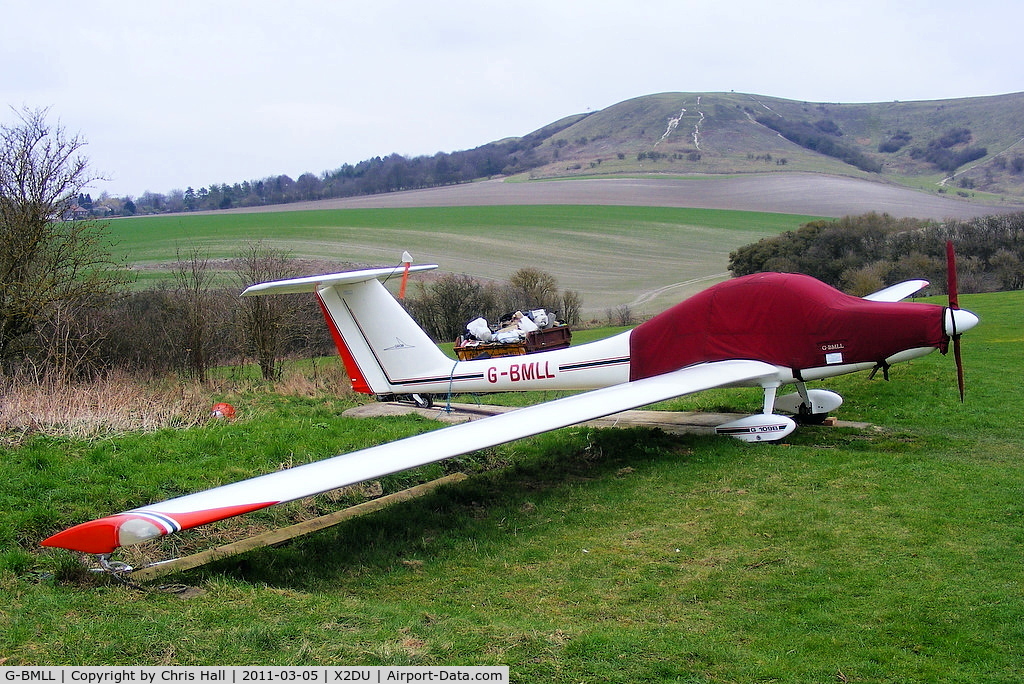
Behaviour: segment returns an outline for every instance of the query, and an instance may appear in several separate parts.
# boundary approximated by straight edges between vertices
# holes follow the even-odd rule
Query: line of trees
[[[97,377],[116,369],[150,379],[173,373],[205,381],[214,367],[255,361],[265,379],[280,378],[283,358],[321,356],[334,352],[316,301],[310,296],[239,297],[240,289],[258,279],[290,276],[288,254],[255,243],[245,246],[239,255],[229,263],[227,272],[216,269],[210,259],[195,249],[178,255],[170,281],[142,290],[124,289],[104,299],[79,302],[53,301],[51,314],[40,319],[34,327],[27,329],[0,356],[0,374],[37,382],[57,383]]]
[[[806,273],[847,292],[862,296],[893,283],[914,278],[924,278],[943,291],[946,283],[945,243],[953,240],[958,254],[959,287],[963,293],[1024,289],[1024,213],[990,216],[963,221],[938,222],[914,219],[898,219],[885,214],[870,213],[865,215],[809,222],[799,228],[743,247],[730,254],[729,270],[736,276],[765,271],[778,271]]]
[[[88,212],[96,216],[110,216],[215,210],[289,203],[356,196],[464,183],[500,174],[511,175],[545,164],[551,159],[537,150],[545,139],[559,130],[558,126],[550,126],[527,136],[491,143],[468,150],[411,157],[395,154],[376,157],[319,174],[305,173],[296,179],[283,175],[227,184],[213,184],[208,187],[179,189],[166,193],[146,192],[137,198],[103,196],[97,200],[89,198]],[[566,121],[561,127],[569,126],[573,121]]]
[[[72,340],[77,349],[63,369],[82,377],[117,368],[145,377],[159,377],[171,372],[205,381],[214,367],[255,362],[266,380],[279,379],[284,358],[333,356],[335,349],[315,298],[304,294],[240,298],[239,292],[251,284],[301,275],[289,253],[250,242],[227,265],[226,274],[197,248],[179,254],[169,282],[143,291],[129,292],[103,306],[79,312],[83,323]],[[573,291],[558,292],[555,278],[537,269],[525,268],[514,274],[508,283],[485,282],[463,275],[446,274],[431,282],[417,281],[418,296],[405,300],[408,310],[436,341],[450,341],[464,332],[466,323],[481,316],[496,323],[502,314],[527,306],[561,312],[566,305],[579,318],[579,296]]]
[[[311,358],[334,355],[335,349],[315,298],[303,294],[240,298],[239,292],[250,284],[298,276],[297,262],[288,253],[266,247],[261,243],[249,243],[224,268],[195,248],[179,254],[169,281],[144,290],[126,290],[107,300],[74,305],[56,304],[62,324],[59,328],[47,317],[0,356],[0,376],[59,383],[74,379],[93,378],[115,369],[148,379],[174,374],[206,381],[214,367],[257,363],[265,380],[279,379],[285,358]],[[418,295],[405,301],[410,312],[435,340],[450,341],[464,333],[467,322],[481,316],[495,323],[504,314],[526,307],[565,312],[579,319],[580,297],[573,291],[558,292],[555,277],[531,267],[515,272],[508,283],[485,282],[465,275],[446,274],[430,282],[417,282]]]

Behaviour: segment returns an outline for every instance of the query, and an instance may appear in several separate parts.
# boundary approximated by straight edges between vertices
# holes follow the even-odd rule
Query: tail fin
[[[414,393],[416,384],[424,378],[449,375],[455,362],[443,353],[378,279],[402,273],[404,266],[396,268],[381,268],[277,281],[254,285],[242,292],[243,296],[311,292],[316,294],[328,325],[356,391],[371,394]],[[433,269],[437,265],[417,265],[409,267],[409,273]]]

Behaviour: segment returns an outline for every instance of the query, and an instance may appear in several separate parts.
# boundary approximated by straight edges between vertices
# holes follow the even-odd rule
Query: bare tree
[[[298,327],[295,314],[298,310],[294,297],[287,296],[241,297],[240,308],[243,316],[244,332],[251,352],[255,354],[263,378],[269,380],[278,378],[281,372],[280,361],[287,343]],[[298,273],[289,252],[268,247],[261,242],[250,242],[244,246],[234,261],[233,268],[237,282],[243,288],[257,283],[294,277]]]
[[[614,308],[610,308],[605,311],[610,325],[621,326],[628,326],[633,325],[635,321],[632,309],[629,304],[622,304]]]
[[[411,313],[425,330],[436,340],[452,340],[465,331],[465,324],[476,318],[494,316],[496,295],[495,288],[468,275],[445,274],[437,279],[428,287],[422,282],[417,283],[420,290],[419,296],[408,304]]]
[[[561,319],[567,324],[571,326],[579,325],[582,314],[582,298],[578,291],[568,289],[563,291],[561,300],[562,306],[560,311]]]
[[[560,297],[556,278],[550,274],[539,269],[531,267],[526,267],[518,270],[509,277],[509,285],[520,291],[527,300],[524,305],[531,306],[536,306],[551,310],[557,310],[560,303]]]
[[[183,256],[179,248],[177,252],[177,260],[173,266],[172,275],[177,288],[182,315],[178,321],[182,335],[187,369],[192,376],[202,382],[207,380],[210,367],[210,347],[212,343],[213,317],[213,274],[208,257],[202,254],[199,248],[193,248],[189,254]]]
[[[29,341],[45,319],[57,316],[57,308],[64,312],[97,305],[122,292],[128,278],[122,264],[112,259],[105,223],[72,220],[71,210],[82,190],[100,177],[90,174],[87,160],[80,152],[85,143],[82,137],[69,135],[59,123],[52,125],[47,122],[48,109],[14,109],[18,121],[10,125],[0,125],[0,361],[8,361],[17,355],[30,356],[36,352]]]

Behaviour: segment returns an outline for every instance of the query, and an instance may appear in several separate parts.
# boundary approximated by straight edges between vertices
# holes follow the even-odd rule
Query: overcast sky
[[[111,178],[94,186],[95,194],[135,195],[287,174],[294,178],[394,152],[410,156],[471,148],[503,137],[523,135],[566,115],[601,109],[633,97],[667,91],[698,92],[736,91],[814,102],[869,102],[923,100],[1002,94],[1024,90],[1020,40],[1024,3],[996,0],[724,1],[654,0],[396,1],[132,0],[15,0],[2,10],[0,100],[7,106],[50,107],[50,119],[85,137],[93,170]],[[0,122],[13,123],[15,113],[5,107]]]

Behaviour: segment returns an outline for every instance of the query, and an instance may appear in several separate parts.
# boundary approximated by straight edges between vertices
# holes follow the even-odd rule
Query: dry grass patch
[[[218,397],[259,390],[264,383],[253,378],[223,377],[202,383],[170,377],[147,381],[127,373],[115,372],[89,382],[55,381],[34,382],[15,377],[0,377],[0,433],[8,443],[17,443],[25,436],[33,434],[86,438],[131,432],[144,432],[167,428],[185,428],[197,426],[209,420],[211,407]],[[349,392],[350,383],[340,363],[314,361],[288,368],[271,386],[274,393],[286,396],[304,397],[335,396]]]
[[[53,382],[31,383],[8,378],[3,380],[0,402],[0,432],[21,435],[40,433],[84,438],[130,431],[149,431],[167,427],[188,427],[196,425],[209,417],[209,389],[197,384],[168,381],[143,382],[126,374],[115,373],[92,382]]]
[[[354,395],[351,389],[351,382],[341,362],[335,359],[314,359],[297,367],[287,368],[280,378],[273,383],[273,391],[277,394],[288,396],[312,398],[327,396]]]

